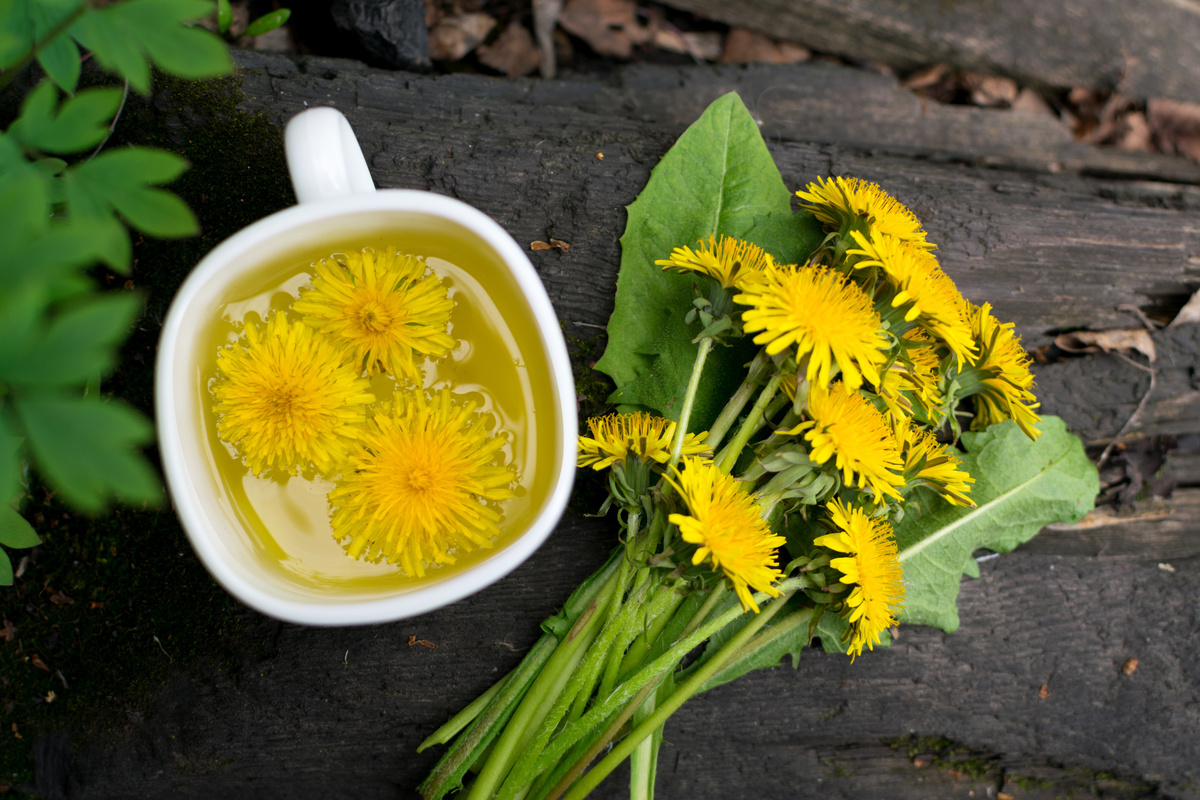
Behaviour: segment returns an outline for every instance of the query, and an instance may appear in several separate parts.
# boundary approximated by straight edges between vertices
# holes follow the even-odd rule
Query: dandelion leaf
[[[721,234],[755,240],[754,230],[774,244],[784,240],[793,252],[811,250],[819,240],[801,234],[812,229],[805,222],[793,220],[788,192],[753,119],[736,93],[719,97],[662,158],[639,197],[627,208],[628,222],[622,241],[622,260],[617,284],[616,305],[608,327],[609,344],[596,368],[612,377],[617,387],[608,401],[622,406],[649,409],[676,420],[698,347],[691,342],[700,329],[684,322],[684,314],[692,307],[694,276],[666,273],[653,262],[668,257],[673,248]],[[752,346],[747,341],[731,347],[717,346],[710,355],[696,402],[691,430],[705,430],[744,375],[744,366],[753,356]],[[780,260],[794,259],[791,255],[773,253]]]
[[[1040,437],[1032,443],[1011,420],[992,426],[980,433],[965,433],[962,438],[966,451],[961,463],[976,480],[971,495],[978,507],[972,509],[953,506],[927,492],[920,495],[921,512],[908,514],[894,527],[902,564],[907,598],[900,619],[902,623],[929,624],[952,633],[959,625],[956,600],[962,575],[979,576],[973,553],[981,548],[1006,553],[1034,536],[1048,523],[1077,521],[1092,509],[1099,487],[1097,470],[1087,457],[1079,439],[1068,431],[1060,417],[1042,417]]]

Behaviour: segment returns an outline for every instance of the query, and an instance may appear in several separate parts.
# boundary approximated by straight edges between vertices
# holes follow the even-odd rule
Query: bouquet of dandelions
[[[629,213],[617,302],[602,368],[618,382],[614,398],[638,409],[591,420],[579,443],[579,465],[606,473],[608,492],[602,511],[616,510],[620,544],[609,561],[574,593],[518,667],[429,738],[422,748],[456,739],[420,789],[426,799],[459,789],[468,770],[477,771],[469,798],[582,798],[627,757],[631,759],[631,797],[652,797],[657,753],[666,719],[690,697],[792,654],[794,663],[813,638],[852,657],[889,642],[888,629],[902,620],[955,628],[958,575],[972,572],[975,549],[1010,550],[1052,520],[1078,519],[1092,506],[1097,478],[1078,441],[1054,418],[1039,419],[1028,360],[1010,325],[965,300],[940,267],[916,215],[872,183],[846,178],[820,179],[797,193],[802,209],[793,215],[781,180],[753,122],[735,95],[719,99],[664,158]],[[959,416],[970,414],[970,432],[960,432]]]

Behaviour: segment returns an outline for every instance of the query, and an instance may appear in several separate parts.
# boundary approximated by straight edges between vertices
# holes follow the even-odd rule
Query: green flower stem
[[[566,685],[579,662],[595,637],[606,606],[617,592],[615,573],[603,586],[596,597],[583,612],[547,661],[504,729],[471,789],[468,800],[480,800],[491,797],[516,760],[519,751],[533,735],[536,726],[546,715]]]
[[[676,466],[681,458],[683,443],[687,434],[696,395],[706,359],[713,345],[713,339],[705,338],[700,341],[696,357],[684,398],[680,413],[668,468]]]
[[[786,603],[793,593],[787,592],[766,607],[702,666],[672,693],[670,697],[628,735],[594,768],[572,785],[564,800],[581,800],[637,748],[642,741],[665,723],[666,719],[688,699],[698,692],[705,683],[721,671],[727,664]],[[559,788],[565,789],[564,781],[550,796],[550,800],[554,800],[561,795]]]
[[[717,467],[727,474],[732,469],[743,449],[755,432],[761,428],[765,421],[764,413],[777,392],[782,376],[777,374],[769,380],[732,440],[722,451],[717,460]]]
[[[661,745],[663,729],[661,725],[652,734],[644,739],[630,755],[630,800],[653,800],[658,752]],[[635,727],[654,714],[660,694],[672,688],[667,682],[658,686],[637,709],[632,719]]]
[[[585,581],[569,596],[561,612],[543,622],[543,628],[548,632],[537,641],[500,690],[491,703],[445,753],[420,788],[421,795],[428,800],[439,798],[461,787],[462,778],[468,770],[481,760],[499,734],[532,683],[557,648],[559,641],[618,572],[623,553],[618,548],[605,565]]]
[[[528,786],[528,780],[520,780],[517,776],[534,763],[564,716],[581,697],[585,702],[591,696],[593,687],[619,632],[626,628],[628,619],[637,617],[645,603],[646,587],[633,591],[617,614],[610,617],[593,643],[574,668],[569,671],[569,681],[539,724],[535,734],[521,749],[521,754],[513,765],[495,797],[507,800],[518,797]],[[619,592],[610,603],[610,608],[619,604]],[[618,592],[624,588],[618,580]]]
[[[628,670],[628,665],[640,666],[640,660],[630,660],[629,653],[640,653],[640,658],[644,658],[649,649],[647,642],[653,643],[668,623],[683,600],[683,596],[668,588],[654,593],[652,600],[642,609],[643,615],[630,618],[629,636],[624,645],[629,646],[628,653],[624,647],[611,650],[612,658],[607,665],[598,696],[603,697],[612,691],[613,686],[623,678]]]
[[[496,683],[432,734],[417,747],[418,754],[431,746],[447,743],[478,716],[501,690],[507,682],[521,667],[518,667],[508,673]]]
[[[762,348],[749,365],[746,378],[729,400],[724,408],[709,429],[705,442],[715,450],[749,401],[754,392],[766,377],[772,363]]]
[[[679,638],[684,639],[688,637],[695,631],[696,627],[703,623],[708,617],[727,592],[728,585],[722,578],[712,590],[709,595],[681,633]]]
[[[564,754],[623,707],[627,713],[617,717],[595,741],[585,756],[576,761],[571,770],[556,788],[565,788],[579,776],[591,761],[611,740],[648,694],[686,654],[745,613],[739,603],[700,626],[689,635],[681,638],[668,650],[622,683],[609,695],[592,706],[585,716],[559,733],[550,743],[539,759],[534,773],[527,780],[557,764]],[[787,594],[812,585],[807,575],[802,575],[782,581],[777,588]],[[772,599],[763,593],[755,593],[754,600],[761,605]]]
[[[808,625],[813,612],[812,608],[803,608],[788,615],[757,635],[740,650],[731,657],[725,667],[713,677],[713,686],[721,683],[721,673],[732,668],[739,662],[750,657],[773,642],[801,625]],[[700,692],[707,691],[707,687],[702,687]]]

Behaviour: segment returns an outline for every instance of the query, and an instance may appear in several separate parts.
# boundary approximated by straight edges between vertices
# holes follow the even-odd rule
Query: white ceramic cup
[[[345,625],[377,623],[415,616],[461,599],[499,580],[528,558],[548,537],[565,510],[575,471],[577,424],[575,392],[568,355],[557,318],[542,284],[522,249],[494,220],[462,202],[433,193],[407,190],[376,190],[356,138],[345,116],[331,108],[312,108],[290,121],[285,136],[289,170],[299,204],[255,223],[220,244],[201,261],[179,289],[165,321],[156,364],[156,420],[164,473],[176,511],[200,560],[226,590],[253,609],[283,620],[307,625]],[[549,489],[533,500],[537,505],[525,530],[506,532],[499,544],[470,566],[422,581],[383,589],[323,593],[319,586],[304,586],[259,551],[222,494],[209,451],[205,404],[212,404],[202,366],[213,346],[201,336],[227,301],[231,288],[281,252],[320,251],[323,243],[386,230],[398,234],[432,229],[471,240],[475,246],[495,256],[487,261],[506,272],[515,297],[524,299],[538,332],[553,396],[552,407],[535,409],[541,424],[553,433],[553,463],[537,466],[550,471]]]

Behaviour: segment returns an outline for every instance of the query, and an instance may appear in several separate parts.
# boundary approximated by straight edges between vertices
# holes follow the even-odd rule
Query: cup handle
[[[300,204],[357,194],[374,192],[376,188],[359,144],[348,121],[342,113],[331,107],[316,107],[300,113],[291,119],[285,130],[285,149],[288,169],[297,199]]]

